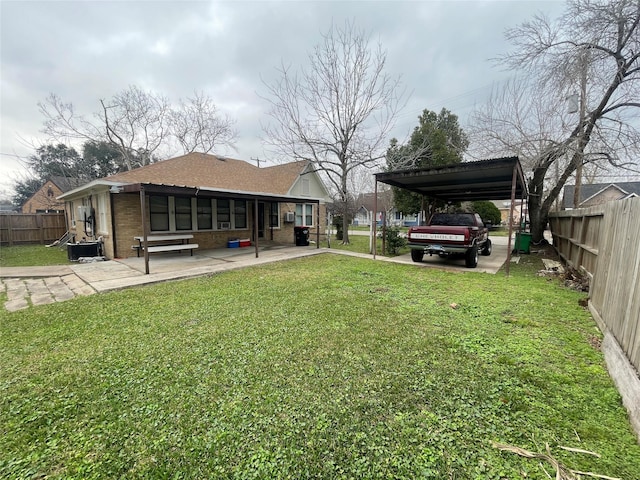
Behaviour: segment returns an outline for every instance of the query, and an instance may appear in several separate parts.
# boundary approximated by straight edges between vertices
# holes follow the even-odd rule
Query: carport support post
[[[373,258],[376,259],[377,243],[376,241],[377,235],[376,229],[377,225],[377,183],[378,185],[377,177],[375,177],[374,188],[374,209],[372,217],[372,223],[373,227],[372,232],[372,239],[373,249],[372,247],[373,254]]]
[[[506,276],[509,276],[510,271],[511,253],[511,240],[513,229],[513,215],[514,209],[516,188],[517,174],[517,165],[514,165],[513,171],[512,182],[511,198],[510,205],[509,224],[508,243],[508,248],[506,266],[505,270]]]
[[[141,217],[142,218],[143,236],[144,261],[145,267],[145,274],[149,274],[149,262],[148,241],[148,231],[146,217],[146,204],[145,191],[143,186],[140,186]]]

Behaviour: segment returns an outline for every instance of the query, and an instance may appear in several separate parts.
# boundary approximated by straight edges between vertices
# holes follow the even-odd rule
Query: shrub
[[[488,201],[476,201],[472,203],[472,207],[474,212],[480,215],[484,223],[489,224],[496,225],[500,225],[501,221],[501,215],[499,210],[492,202]]]
[[[398,255],[401,248],[406,244],[406,240],[400,235],[400,228],[393,226],[386,228],[385,239],[385,250],[387,255]]]

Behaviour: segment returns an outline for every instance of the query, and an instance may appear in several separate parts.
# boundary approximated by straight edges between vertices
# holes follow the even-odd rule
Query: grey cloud
[[[261,79],[272,81],[281,62],[297,67],[306,65],[307,56],[333,22],[340,25],[349,20],[370,34],[373,42],[380,41],[387,54],[388,74],[402,77],[404,85],[414,94],[398,121],[397,136],[402,137],[411,131],[422,108],[438,110],[444,106],[461,115],[488,93],[491,83],[503,81],[509,74],[492,67],[487,59],[505,51],[503,30],[529,18],[540,9],[555,16],[562,11],[562,2],[457,1],[281,1],[198,2],[156,1],[122,2],[118,1],[28,2],[1,1],[1,74],[2,158],[0,176],[6,178],[7,153],[32,153],[18,142],[17,133],[28,138],[38,137],[42,122],[36,104],[52,92],[73,103],[78,111],[88,114],[97,110],[99,99],[108,97],[132,84],[157,90],[174,99],[191,95],[195,90],[210,93],[222,110],[237,119],[240,138],[236,155],[240,158],[265,157],[259,146],[260,124],[269,120],[265,116],[266,104],[257,94],[267,94]]]

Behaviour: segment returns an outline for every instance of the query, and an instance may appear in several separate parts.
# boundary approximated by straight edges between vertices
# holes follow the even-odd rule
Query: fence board
[[[0,215],[0,244],[7,246],[26,244],[45,244],[50,243],[60,238],[66,231],[65,213],[53,214],[24,214],[10,213]]]
[[[614,201],[598,206],[582,209],[554,213],[550,215],[550,223],[555,245],[562,258],[575,268],[581,268],[591,276],[590,297],[591,306],[614,336],[636,370],[640,370],[640,198],[632,198],[621,201]]]

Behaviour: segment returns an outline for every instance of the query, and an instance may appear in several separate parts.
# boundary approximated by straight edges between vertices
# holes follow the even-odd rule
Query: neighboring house
[[[526,202],[516,198],[514,205],[513,216],[512,220],[514,225],[518,225],[521,223],[521,219],[528,222],[528,207]],[[504,225],[509,225],[509,217],[511,210],[511,200],[492,200],[491,202],[499,209],[501,217],[501,223]]]
[[[593,184],[582,184],[580,190],[580,201],[577,208],[584,208],[605,203],[611,201],[640,196],[640,182],[617,182],[615,183]],[[564,192],[562,205],[562,209],[574,209],[574,193],[575,185],[569,185],[564,187]]]
[[[190,233],[201,249],[225,247],[230,239],[248,239],[255,241],[256,231],[260,242],[265,240],[288,244],[295,243],[294,226],[310,226],[310,239],[315,240],[318,229],[324,236],[326,221],[326,202],[330,201],[329,195],[319,176],[306,160],[263,168],[259,168],[244,161],[200,153],[191,153],[94,181],[61,195],[60,199],[64,201],[70,233],[77,241],[102,238],[105,256],[112,258],[136,255],[134,237],[143,235],[143,218],[150,234]],[[143,204],[145,208],[144,216],[140,215]]]
[[[43,186],[30,197],[21,207],[21,213],[27,214],[30,213],[60,213],[64,212],[64,201],[58,199],[59,196],[79,186],[86,182],[76,178],[70,178],[59,176],[53,176],[46,181]]]
[[[383,212],[386,213],[387,221],[387,225],[402,226],[418,225],[418,215],[406,215],[401,212],[397,211],[393,205],[393,192],[389,190],[378,192],[377,207],[377,211],[375,217],[377,222],[381,224]],[[359,195],[356,200],[357,208],[354,220],[354,225],[362,225],[371,226],[374,208],[374,193],[365,193]]]

